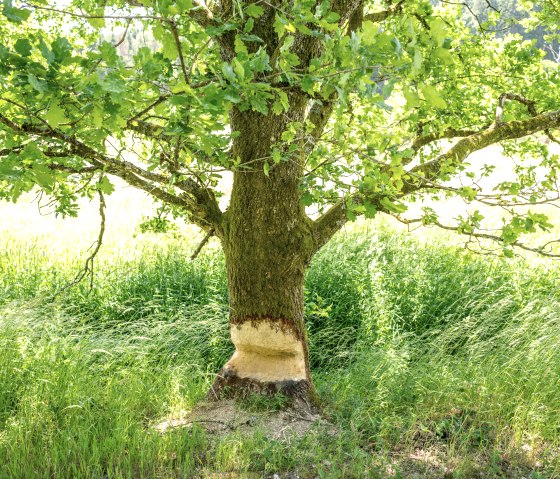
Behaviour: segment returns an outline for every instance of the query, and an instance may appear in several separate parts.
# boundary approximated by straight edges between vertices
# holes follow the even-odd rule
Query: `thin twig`
[[[516,241],[509,243],[504,240],[504,238],[493,234],[472,231],[470,232],[463,232],[459,234],[468,236],[469,238],[486,239],[509,246],[515,247],[554,259],[560,258],[560,254],[556,254],[549,251],[545,251],[545,248],[551,244],[560,242],[560,239],[548,241],[547,243],[537,247],[531,247],[523,243]],[[457,232],[459,226],[453,226],[445,225],[436,220],[432,220],[427,223],[423,218],[407,219],[395,214],[390,214],[396,219],[403,224],[408,225],[415,223],[420,223],[426,225],[433,225],[445,230]]]
[[[86,259],[84,267],[79,271],[73,280],[58,291],[53,297],[53,299],[68,289],[78,284],[87,276],[89,276],[90,281],[88,294],[93,289],[94,281],[94,261],[101,248],[106,226],[106,217],[105,213],[106,205],[103,192],[98,189],[100,222],[100,227],[97,240],[92,244],[93,250],[89,257]]]
[[[151,15],[93,15],[81,14],[74,12],[44,6],[40,6],[35,4],[29,3],[24,3],[24,7],[25,6],[38,10],[50,11],[70,16],[76,18],[80,18],[88,20],[92,19],[107,19],[128,20],[145,19],[162,20],[163,17]]]
[[[173,36],[177,50],[182,71],[185,82],[188,86],[189,82],[189,74],[188,74],[182,49],[182,48],[176,23],[173,19],[169,19],[166,23],[170,26]]]
[[[206,235],[200,243],[194,252],[191,256],[191,261],[194,261],[200,253],[203,248],[214,234],[214,229],[211,229]]]
[[[170,95],[160,95],[156,100],[151,103],[146,107],[132,116],[127,122],[130,123],[138,119],[148,112],[153,108],[165,101],[172,96]]]

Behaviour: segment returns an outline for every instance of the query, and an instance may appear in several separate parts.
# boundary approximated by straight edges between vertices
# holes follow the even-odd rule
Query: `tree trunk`
[[[208,395],[209,399],[246,395],[250,393],[269,394],[280,393],[310,404],[314,403],[314,392],[309,369],[308,350],[304,320],[304,293],[303,286],[305,270],[314,250],[311,222],[306,215],[300,201],[299,187],[303,166],[297,161],[280,163],[271,167],[267,176],[264,172],[261,158],[270,156],[270,145],[278,139],[286,123],[271,115],[267,117],[251,112],[240,113],[234,111],[232,115],[232,128],[242,132],[233,146],[234,154],[251,166],[250,170],[235,173],[230,206],[225,215],[222,241],[227,267],[230,310],[230,335],[236,351],[219,373]]]

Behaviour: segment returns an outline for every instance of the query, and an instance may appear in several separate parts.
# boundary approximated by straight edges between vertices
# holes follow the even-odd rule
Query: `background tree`
[[[520,2],[513,0],[495,0],[491,2],[484,0],[469,0],[471,1],[457,4],[463,6],[463,14],[466,22],[475,31],[480,30],[494,32],[499,39],[511,34],[518,34],[527,40],[534,40],[536,46],[545,52],[547,59],[558,62],[560,61],[560,53],[557,32],[551,32],[546,17],[549,22],[551,18],[546,11],[556,8],[554,2]],[[558,17],[558,11],[552,17]]]
[[[231,335],[237,350],[216,379],[208,397],[276,391],[308,401],[313,398],[303,311],[303,281],[306,268],[315,253],[350,219],[382,213],[410,222],[438,225],[477,238],[494,239],[508,256],[515,246],[554,256],[553,244],[529,247],[519,239],[525,233],[552,227],[547,217],[532,206],[556,200],[559,158],[530,136],[542,132],[554,140],[552,129],[560,127],[558,64],[542,60],[545,53],[516,35],[498,38],[488,29],[475,34],[465,20],[464,4],[418,0],[391,2],[280,0],[193,2],[189,0],[77,1],[59,6],[42,1],[18,4],[4,0],[0,52],[0,172],[2,197],[15,201],[22,193],[37,187],[55,200],[57,213],[75,215],[79,196],[98,194],[103,212],[105,194],[112,192],[111,175],[149,193],[221,241],[228,271]],[[453,195],[501,208],[507,214],[499,231],[484,231],[484,219],[478,210],[452,224],[442,223],[435,210],[420,201]],[[492,177],[493,164],[469,165],[469,155],[497,142],[528,161],[516,165],[513,180]],[[217,182],[226,171],[233,171],[233,187],[227,211],[220,208]],[[544,0],[533,13],[542,25],[554,25],[556,9]],[[129,34],[143,29],[148,46],[122,51]],[[404,219],[402,215],[412,201],[423,205],[421,217]],[[121,38],[113,43],[106,40],[117,27]],[[495,182],[493,189],[482,188],[482,182]]]

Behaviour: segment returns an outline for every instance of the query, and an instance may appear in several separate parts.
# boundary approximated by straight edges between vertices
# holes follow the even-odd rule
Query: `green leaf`
[[[37,163],[33,164],[33,172],[34,178],[37,184],[43,188],[47,190],[51,190],[54,185],[55,181],[55,176],[54,172],[44,165]]]
[[[15,166],[14,162],[9,160],[3,159],[0,163],[0,180],[15,181],[19,180],[22,176],[22,172],[17,168]]]
[[[126,85],[125,81],[116,74],[110,74],[100,81],[101,86],[104,91],[109,93],[116,94],[123,94],[126,90]]]
[[[112,67],[116,66],[118,62],[118,58],[117,51],[113,44],[104,40],[99,47],[99,51],[100,55],[103,60],[108,66]]]
[[[293,141],[296,135],[296,133],[295,129],[290,128],[286,130],[281,134],[281,140],[286,142],[290,142]]]
[[[346,214],[348,220],[351,221],[355,221],[357,218],[357,216],[355,212],[355,209],[357,205],[355,205],[350,202],[351,203],[347,203]]]
[[[446,101],[441,97],[437,89],[431,85],[425,84],[420,86],[420,90],[422,93],[425,100],[430,104],[437,108],[445,108],[447,105]]]
[[[228,63],[224,63],[222,66],[222,72],[225,78],[231,82],[235,82],[236,80],[235,72],[234,71],[232,65]]]
[[[375,217],[377,211],[376,207],[372,204],[368,202],[364,202],[365,214],[364,212],[365,217],[370,219]]]
[[[16,41],[14,48],[16,52],[25,57],[27,57],[31,55],[32,50],[32,46],[28,39],[24,38],[21,38]]]
[[[43,154],[34,141],[30,141],[32,142],[27,143],[20,155],[22,159],[26,160],[28,162],[39,159],[43,158]]]
[[[245,76],[245,71],[243,66],[240,61],[236,58],[235,57],[232,61],[232,66],[234,70],[235,73],[240,80],[243,80]]]
[[[270,167],[269,163],[265,161],[263,165],[263,170],[265,175],[268,176],[269,176]]]
[[[7,48],[3,45],[0,42],[0,61],[6,61],[9,57],[9,53],[10,55],[8,48]]]
[[[398,38],[396,37],[395,36],[392,40],[392,43],[394,47],[397,57],[400,58],[402,55],[402,50],[403,52],[402,46]]]
[[[447,27],[443,18],[437,17],[432,18],[429,23],[430,25],[430,34],[435,41],[438,46],[441,46],[444,42],[448,33],[446,31]]]
[[[312,96],[315,83],[314,79],[310,76],[305,74],[301,80],[301,87],[304,92],[310,94]]]
[[[36,90],[41,93],[43,93],[48,90],[48,86],[46,82],[42,80],[39,80],[36,76],[32,74],[28,74],[28,83]]]
[[[224,97],[224,99],[233,103],[237,103],[236,104],[241,102],[241,98],[234,90],[233,92],[225,94]]]
[[[290,67],[297,66],[300,64],[300,60],[298,56],[296,54],[288,52],[289,53],[284,53],[281,58],[281,63],[285,63],[285,69],[289,71]]]
[[[280,114],[284,112],[288,112],[289,108],[289,100],[288,96],[285,92],[281,90],[277,90],[276,93],[277,96],[273,105],[273,111],[276,115]]]
[[[236,35],[234,42],[234,50],[238,57],[242,59],[246,59],[248,57],[249,53],[247,48],[243,41],[240,37],[240,35]]]
[[[282,159],[282,154],[279,148],[275,147],[274,147],[271,155],[274,162],[275,163],[279,163]]]
[[[423,62],[423,58],[422,53],[419,48],[415,48],[415,49],[412,68],[414,73],[415,72],[419,72],[421,69]]]
[[[178,8],[181,12],[185,12],[193,8],[193,4],[192,0],[177,0],[175,3]]]
[[[254,24],[254,19],[249,17],[243,29],[244,32],[249,33],[253,30]]]
[[[103,125],[103,110],[98,107],[93,108],[92,117],[94,127],[99,128]]]
[[[97,183],[97,190],[98,190],[108,195],[112,193],[115,189],[114,186],[106,176],[102,176],[104,177]]]
[[[55,55],[49,48],[45,42],[43,38],[41,38],[39,42],[39,49],[42,55],[46,60],[49,65],[53,63],[56,59]]]
[[[32,12],[26,9],[19,9],[12,6],[12,0],[3,0],[3,12],[2,10],[3,15],[7,17],[11,21],[16,23],[20,23],[27,20]]]
[[[444,65],[450,65],[454,63],[454,59],[449,50],[440,47],[435,49],[434,54],[435,57],[440,59]]]
[[[279,115],[284,112],[284,108],[283,107],[279,100],[275,100],[272,106],[272,110],[275,115]]]
[[[268,108],[266,99],[261,95],[258,95],[258,94],[251,97],[250,101],[252,109],[264,115],[268,115]]]
[[[362,43],[365,45],[374,45],[378,31],[378,26],[371,21],[368,20],[362,23]]]
[[[478,191],[469,186],[466,186],[459,189],[459,194],[463,197],[470,201],[474,200],[476,197],[478,193]]]
[[[162,39],[163,53],[164,57],[170,60],[176,60],[179,56],[174,36],[170,33],[166,32]]]
[[[281,16],[277,13],[275,19],[273,26],[275,31],[278,36],[278,37],[282,37],[285,31],[285,26],[287,22],[286,19]]]
[[[240,34],[236,37],[238,38],[244,42],[251,42],[264,43],[262,39],[262,38],[259,37],[255,35],[247,34]]]
[[[67,118],[64,110],[57,103],[53,103],[50,107],[45,115],[46,120],[52,128],[57,128],[61,124],[67,122]]]
[[[278,90],[277,93],[278,96],[281,104],[285,111],[287,112],[289,109],[289,100],[288,96],[284,91],[280,90]]]
[[[253,4],[248,5],[245,10],[245,13],[250,17],[257,18],[261,16],[264,12],[264,8],[259,5],[253,3]]]
[[[71,57],[72,53],[72,46],[66,38],[61,37],[57,37],[51,44],[52,53],[53,53],[56,61],[60,63],[67,59]]]
[[[302,195],[301,199],[301,203],[305,206],[310,206],[313,204],[314,200],[312,194],[308,191],[307,191]]]
[[[388,197],[382,197],[381,202],[381,204],[387,208],[390,211],[397,213],[402,213],[406,211],[407,209],[406,205],[405,205],[401,203],[395,203],[391,201]]]
[[[88,18],[87,21],[91,26],[97,29],[101,29],[101,28],[105,27],[105,18],[103,18],[105,14],[104,8],[98,8],[93,12],[92,17],[99,17],[97,18]]]
[[[503,251],[504,256],[508,258],[513,258],[514,256],[513,250],[510,248],[504,247],[502,251]]]
[[[415,108],[419,106],[420,105],[420,101],[417,92],[411,88],[405,87],[403,89],[403,94],[406,100],[406,104],[408,108]]]
[[[338,13],[331,11],[324,17],[324,21],[325,20],[329,23],[334,23],[339,21],[340,20],[340,16]]]

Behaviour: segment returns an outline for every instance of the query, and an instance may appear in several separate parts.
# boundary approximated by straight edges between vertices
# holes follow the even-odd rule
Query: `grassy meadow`
[[[237,431],[217,437],[196,426],[159,433],[153,425],[189,410],[202,401],[217,370],[231,353],[227,327],[227,294],[223,258],[217,244],[211,243],[194,262],[188,259],[201,236],[185,225],[164,234],[138,234],[142,208],[151,208],[148,199],[133,195],[117,201],[109,198],[109,230],[95,270],[95,287],[90,293],[87,280],[52,299],[54,294],[77,273],[96,234],[95,204],[86,205],[84,217],[63,221],[37,215],[27,205],[0,205],[0,473],[0,478],[321,478],[515,478],[548,479],[560,476],[560,273],[555,263],[534,263],[521,259],[505,260],[465,253],[432,230],[420,240],[378,220],[349,226],[315,257],[306,280],[306,310],[313,375],[328,418],[336,427],[336,435],[313,431],[302,437],[277,442],[258,432],[246,438]]]

